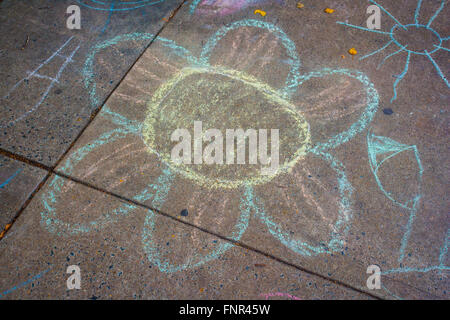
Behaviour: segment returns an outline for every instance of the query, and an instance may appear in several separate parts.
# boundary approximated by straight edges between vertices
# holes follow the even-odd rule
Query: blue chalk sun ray
[[[403,24],[388,11],[374,0],[370,0],[368,1],[376,5],[392,19],[396,23],[389,32],[367,28],[339,21],[337,23],[345,26],[364,31],[386,35],[390,36],[390,40],[377,50],[363,56],[358,60],[363,60],[377,54],[382,52],[393,44],[400,48],[399,50],[385,57],[376,69],[378,69],[383,65],[386,60],[398,54],[405,52],[407,53],[406,63],[401,74],[395,75],[396,79],[393,85],[393,92],[394,94],[390,102],[392,102],[397,99],[397,87],[406,75],[408,71],[412,56],[412,55],[423,56],[427,57],[431,62],[440,78],[444,81],[448,88],[450,88],[450,83],[442,71],[435,59],[431,55],[442,50],[444,52],[449,52],[450,50],[443,46],[443,42],[450,40],[450,37],[443,37],[436,31],[430,27],[432,23],[438,16],[445,6],[446,0],[441,0],[440,6],[426,24],[423,24],[419,22],[421,8],[423,0],[418,0],[417,6],[414,13],[414,24]],[[430,51],[424,49],[419,51],[408,48],[408,44],[402,45],[395,37],[395,33],[400,28],[407,32],[416,29],[425,29],[435,36],[439,43],[437,44],[433,44],[434,49]]]

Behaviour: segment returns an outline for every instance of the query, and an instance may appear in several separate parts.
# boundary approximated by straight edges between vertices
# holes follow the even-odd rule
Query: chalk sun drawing
[[[18,122],[27,118],[31,114],[39,108],[39,107],[49,95],[50,91],[56,83],[58,83],[63,72],[69,63],[73,62],[72,59],[80,47],[79,45],[71,51],[67,49],[69,44],[73,39],[73,35],[58,49],[48,58],[35,69],[27,74],[29,75],[22,79],[15,84],[3,98],[4,111],[2,117],[2,122],[8,121],[5,123],[0,123],[0,128],[9,127],[14,125]],[[28,85],[30,79],[34,78],[41,79],[43,81],[50,81],[50,83],[35,103],[34,105],[27,107],[27,111],[23,112],[19,115],[16,115],[17,109],[20,113],[21,108],[10,106],[10,97],[20,85],[24,84]],[[64,60],[63,62],[56,75],[57,76],[51,76],[38,73],[42,68],[52,62],[52,61],[58,57]],[[9,117],[8,113],[13,113]]]
[[[439,66],[431,55],[441,51],[448,52],[450,49],[443,46],[444,42],[449,40],[450,36],[442,36],[431,27],[432,22],[436,19],[445,6],[446,0],[442,0],[440,6],[426,24],[422,24],[418,21],[423,0],[418,0],[417,6],[415,12],[414,19],[414,23],[408,24],[402,24],[389,12],[379,4],[372,0],[368,1],[376,5],[388,15],[396,23],[389,32],[366,28],[344,22],[336,22],[339,24],[365,31],[381,34],[390,38],[388,42],[380,48],[360,58],[361,61],[381,52],[392,45],[398,46],[398,50],[393,53],[386,56],[378,66],[379,69],[386,60],[398,54],[406,53],[406,61],[403,70],[399,75],[395,75],[396,79],[393,85],[393,96],[390,103],[397,99],[397,87],[406,75],[413,55],[419,56],[423,56],[430,60],[440,78],[444,81],[446,85],[450,88],[449,82]],[[412,38],[416,37],[420,37],[424,39],[430,38],[434,41],[426,47],[422,45],[418,46],[408,42],[407,39],[405,43],[399,38],[405,38],[405,36]]]
[[[154,209],[160,209],[167,200],[170,190],[175,187],[174,180],[181,176],[194,184],[213,190],[237,190],[240,195],[239,214],[232,228],[224,236],[236,241],[240,240],[247,228],[252,214],[267,226],[270,234],[281,243],[296,253],[308,256],[331,252],[342,249],[351,221],[352,187],[346,176],[344,165],[328,152],[351,139],[367,127],[378,108],[378,94],[370,80],[362,72],[345,69],[323,69],[305,74],[300,73],[300,64],[295,45],[281,29],[270,23],[249,19],[235,22],[218,30],[206,43],[198,58],[172,40],[159,37],[154,39],[172,54],[185,60],[188,66],[176,73],[168,80],[163,82],[147,104],[147,113],[143,122],[132,120],[104,106],[101,115],[120,127],[103,134],[95,140],[79,148],[64,161],[60,170],[68,174],[72,173],[76,165],[98,148],[128,137],[137,136],[146,144],[148,154],[159,159],[160,176],[132,198],[137,201],[149,203]],[[154,142],[168,130],[190,120],[172,116],[195,106],[187,104],[190,99],[183,99],[186,104],[176,104],[179,95],[189,96],[207,82],[212,83],[210,90],[214,98],[203,102],[201,108],[210,108],[210,104],[217,108],[207,109],[213,112],[229,112],[216,107],[219,100],[217,94],[232,83],[239,83],[231,88],[246,87],[245,97],[256,93],[293,124],[288,127],[290,148],[281,174],[287,175],[308,157],[317,157],[335,174],[338,193],[337,218],[323,227],[328,232],[319,244],[306,239],[296,238],[281,225],[276,222],[255,190],[259,186],[265,186],[277,177],[264,178],[253,174],[247,175],[241,174],[234,179],[229,179],[229,174],[225,172],[225,177],[215,177],[205,170],[194,171],[172,165],[162,144]],[[346,129],[324,141],[311,144],[309,126],[300,110],[296,109],[289,100],[296,88],[310,79],[330,76],[349,77],[361,84],[366,96],[365,108],[358,119]],[[243,72],[209,63],[210,57],[215,46],[229,32],[241,28],[256,28],[272,34],[279,39],[291,60],[291,69],[283,87],[276,89]],[[134,210],[136,206],[122,203],[119,208],[83,223],[71,223],[61,220],[55,207],[65,180],[56,176],[50,183],[47,191],[41,196],[45,210],[41,212],[41,224],[49,231],[61,236],[87,233],[102,228]],[[142,247],[150,262],[154,263],[162,272],[175,272],[197,267],[220,256],[232,247],[233,243],[221,242],[215,244],[209,253],[190,256],[184,263],[173,263],[166,258],[155,243],[154,231],[158,228],[157,219],[159,215],[148,209],[142,232]],[[97,86],[94,77],[94,61],[97,54],[110,46],[129,41],[153,39],[155,35],[144,33],[131,33],[122,35],[95,45],[87,56],[83,73],[92,104],[98,105]],[[238,110],[241,114],[235,117],[238,125],[246,125],[256,118],[244,108]],[[165,121],[163,127],[158,127],[158,120]],[[224,91],[228,99],[234,98]],[[268,117],[264,122],[270,124]],[[183,114],[188,117],[189,111]]]

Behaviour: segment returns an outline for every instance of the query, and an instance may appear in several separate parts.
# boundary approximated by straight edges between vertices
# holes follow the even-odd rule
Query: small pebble
[[[394,113],[392,109],[390,108],[385,108],[384,110],[383,108],[383,113],[387,115],[392,115]]]

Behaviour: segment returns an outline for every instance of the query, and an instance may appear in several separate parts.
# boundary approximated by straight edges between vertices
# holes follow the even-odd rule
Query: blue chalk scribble
[[[29,284],[37,280],[43,276],[45,274],[51,270],[51,268],[44,271],[25,281],[11,288],[0,293],[0,298],[2,298],[8,294]]]
[[[20,169],[18,170],[6,180],[2,183],[0,185],[0,189],[4,188],[7,185],[24,169]]]
[[[118,12],[125,12],[141,8],[144,9],[144,7],[158,4],[163,2],[166,0],[141,0],[133,1],[111,0],[106,0],[102,1],[96,0],[77,0],[78,3],[87,8],[105,12],[109,12],[105,24],[100,33],[104,33],[110,24],[113,13]]]
[[[369,159],[369,164],[378,186],[388,199],[398,206],[407,210],[410,212],[410,216],[406,226],[406,230],[402,239],[398,261],[401,262],[404,258],[405,252],[411,232],[413,223],[415,218],[420,198],[422,197],[421,192],[421,187],[423,172],[423,168],[418,150],[415,145],[408,145],[402,144],[389,138],[375,135],[369,130],[367,138],[368,153]],[[418,186],[418,191],[416,195],[404,202],[395,199],[393,195],[385,189],[379,177],[379,170],[386,161],[405,151],[412,151],[419,169]]]

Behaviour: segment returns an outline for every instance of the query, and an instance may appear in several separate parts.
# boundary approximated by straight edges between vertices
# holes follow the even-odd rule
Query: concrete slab
[[[47,172],[41,169],[27,165],[21,162],[10,159],[0,155],[0,209],[1,213],[0,218],[0,229],[3,231],[6,225],[11,223],[21,207],[38,186],[47,174]]]
[[[365,26],[369,2],[331,1],[325,5],[337,11],[327,15],[324,5],[305,1],[305,8],[299,10],[294,4],[239,7],[231,13],[211,12],[204,14],[185,5],[108,100],[105,108],[80,139],[59,167],[59,171],[126,198],[132,199],[208,230],[258,249],[328,277],[339,280],[366,291],[367,269],[371,264],[381,267],[383,288],[371,292],[386,298],[448,298],[448,255],[449,227],[446,166],[440,165],[447,156],[446,138],[448,118],[444,107],[449,101],[446,79],[436,66],[445,66],[445,50],[434,53],[431,60],[425,52],[434,39],[428,27],[405,29],[412,34],[389,33],[396,23],[392,15],[401,21],[414,21],[416,11],[419,21],[431,22],[442,37],[449,31],[443,18],[449,9],[436,0],[416,10],[416,4],[406,5],[387,1],[383,12],[382,33],[358,29],[349,25]],[[261,177],[259,165],[197,166],[175,166],[169,159],[174,144],[169,137],[176,128],[187,128],[192,135],[194,121],[203,121],[203,129],[280,129],[280,158],[289,170],[274,177]],[[384,68],[376,68],[384,58],[397,51],[395,43],[406,43],[416,51],[406,51],[386,59]],[[167,195],[164,200],[148,197],[149,190],[163,190]],[[391,41],[392,48],[379,56],[382,50],[365,57]],[[146,35],[122,35],[120,42]],[[354,47],[360,53],[353,57],[347,51]],[[255,9],[265,10],[265,17],[254,13]],[[297,115],[290,118],[287,110],[297,110]],[[409,61],[405,78],[405,61]]]
[[[0,243],[1,273],[10,275],[0,280],[4,298],[256,298],[268,293],[288,294],[302,298],[362,298],[354,293],[318,280],[311,288],[298,270],[276,261],[284,261],[386,299],[448,299],[450,225],[448,191],[448,83],[446,71],[449,29],[445,19],[449,9],[444,1],[414,2],[382,1],[381,30],[367,30],[367,8],[373,1],[329,1],[325,3],[305,0],[301,9],[294,3],[200,1],[186,2],[105,103],[104,107],[57,168],[59,173],[70,176],[89,187],[59,178],[51,179]],[[131,10],[121,21],[119,13],[92,9],[84,10],[90,28],[78,31],[75,37],[66,29],[48,23],[66,3],[37,11],[38,1],[30,8],[4,0],[1,22],[18,38],[2,46],[0,64],[11,65],[14,72],[0,71],[7,85],[1,87],[4,119],[18,123],[4,126],[0,147],[49,165],[54,164],[86,122],[93,109],[100,106],[162,22],[135,24],[139,10]],[[204,129],[279,129],[281,169],[274,177],[261,175],[261,165],[175,165],[170,156],[175,143],[169,139],[175,129],[186,129],[193,135],[194,121],[202,121]],[[80,291],[66,291],[66,268],[73,263],[87,269],[87,288]],[[64,64],[61,90],[49,96],[34,110],[21,103],[43,95],[50,81],[41,75],[55,76]],[[25,31],[16,32],[13,22],[37,13],[38,19],[27,20],[36,32],[37,41],[19,42]],[[24,75],[63,46],[60,57],[39,72],[39,77],[20,82],[13,94],[7,95]],[[366,284],[370,264],[381,267],[381,289],[369,290]],[[180,221],[153,215],[148,210],[131,206],[125,199],[159,210]],[[223,237],[245,244],[254,250],[226,246]],[[255,251],[265,252],[270,258],[261,258]],[[331,15],[324,12],[325,6],[335,10]],[[354,57],[347,52],[353,47],[358,52]],[[263,276],[254,270],[271,270]],[[41,10],[56,10],[50,15]],[[265,283],[254,284],[263,277]]]
[[[0,268],[2,275],[0,282],[0,298],[7,299],[264,299],[368,299],[369,297],[268,258],[262,255],[231,244],[211,235],[141,207],[135,206],[82,185],[53,176],[39,192],[0,244]],[[66,271],[70,265],[79,266],[81,275],[81,290],[68,290],[66,283],[69,276]],[[211,252],[224,252],[212,260]],[[156,192],[153,197],[162,196]]]
[[[88,122],[93,111],[99,107],[151,40],[150,36],[142,41],[129,42],[126,48],[116,46],[114,51],[103,51],[101,61],[94,66],[97,77],[97,99],[91,99],[83,81],[83,71],[90,49],[98,43],[123,33],[144,32],[154,34],[158,32],[182,0],[162,1],[153,5],[136,2],[132,6],[124,1],[109,1],[106,7],[101,2],[88,0],[72,1],[53,1],[37,0],[24,2],[7,0],[1,2],[0,24],[3,34],[0,43],[0,65],[7,67],[0,70],[2,81],[0,88],[1,128],[0,148],[16,153],[49,166],[53,166],[74,140],[82,129]],[[67,7],[75,4],[79,5],[81,17],[81,29],[67,29],[67,21],[71,15],[67,13]]]

